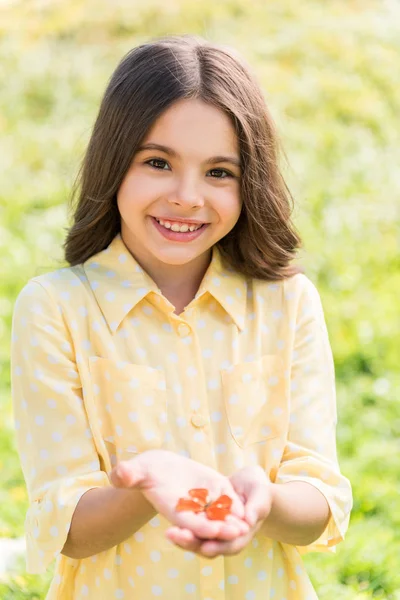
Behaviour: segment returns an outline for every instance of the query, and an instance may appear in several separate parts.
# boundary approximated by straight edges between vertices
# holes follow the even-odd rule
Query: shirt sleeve
[[[89,489],[111,485],[107,475],[100,467],[99,457],[94,444],[83,401],[82,388],[71,337],[60,308],[41,283],[31,279],[17,297],[13,314],[11,350],[11,377],[12,397],[18,450],[29,499],[29,505],[25,522],[27,555],[26,564],[28,573],[43,573],[53,559],[60,554],[67,538],[73,513],[80,498]]]
[[[302,275],[303,287],[299,297],[296,320],[294,324],[294,342],[290,378],[290,421],[288,437],[275,483],[285,483],[293,481],[303,481],[315,486],[325,497],[329,505],[331,514],[326,529],[318,539],[306,546],[296,546],[300,554],[311,552],[336,552],[335,546],[343,540],[348,527],[352,505],[352,491],[350,481],[341,474],[337,458],[336,437],[337,413],[334,364],[320,296],[315,286],[306,276]]]

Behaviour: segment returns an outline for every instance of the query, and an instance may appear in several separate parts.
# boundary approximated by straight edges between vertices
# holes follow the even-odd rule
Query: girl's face
[[[226,114],[219,109],[196,99],[185,99],[177,102],[166,110],[153,125],[135,155],[117,194],[117,202],[121,218],[121,236],[130,251],[145,268],[159,269],[168,265],[183,265],[195,260],[202,263],[205,257],[209,257],[209,249],[232,229],[238,220],[241,211],[240,184],[239,147],[234,127]],[[164,148],[144,148],[149,144],[158,145]]]

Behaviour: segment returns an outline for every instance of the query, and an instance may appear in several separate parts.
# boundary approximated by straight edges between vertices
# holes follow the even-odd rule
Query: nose
[[[186,179],[187,180],[177,182],[175,188],[171,193],[168,199],[169,203],[177,205],[183,208],[199,208],[204,206],[204,199],[199,190],[199,188],[195,181]]]

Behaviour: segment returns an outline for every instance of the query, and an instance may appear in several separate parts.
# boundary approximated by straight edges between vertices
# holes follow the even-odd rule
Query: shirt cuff
[[[326,527],[320,537],[310,544],[303,546],[295,546],[301,555],[313,552],[325,552],[336,553],[336,545],[345,539],[345,534],[348,528],[352,504],[352,495],[351,486],[349,480],[343,476],[340,476],[340,481],[336,487],[325,483],[317,478],[301,476],[294,476],[286,475],[275,482],[278,483],[286,483],[294,481],[300,481],[311,484],[320,491],[326,499],[331,512],[330,518]]]
[[[44,573],[52,561],[61,553],[69,533],[72,517],[80,498],[90,489],[111,486],[108,476],[105,472],[99,471],[60,481],[55,482],[48,487],[40,498],[32,501],[27,512],[25,523],[26,541],[26,569],[28,573],[37,574]]]

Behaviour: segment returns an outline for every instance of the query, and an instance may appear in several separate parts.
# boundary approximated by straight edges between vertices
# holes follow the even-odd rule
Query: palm
[[[188,511],[177,512],[176,508],[179,498],[183,497],[187,498],[189,489],[202,487],[209,489],[209,499],[214,500],[224,493],[232,498],[231,514],[239,518],[230,520],[236,524],[243,515],[243,505],[228,478],[209,467],[196,461],[165,450],[155,450],[147,452],[124,464],[126,469],[131,468],[134,478],[135,466],[139,467],[138,459],[142,461],[143,476],[140,481],[134,483],[132,487],[139,487],[146,498],[160,514],[164,516],[174,525],[189,529],[200,537],[208,538],[217,537],[225,531],[229,530],[229,526],[221,521],[215,521],[209,520],[204,512],[196,513]]]

